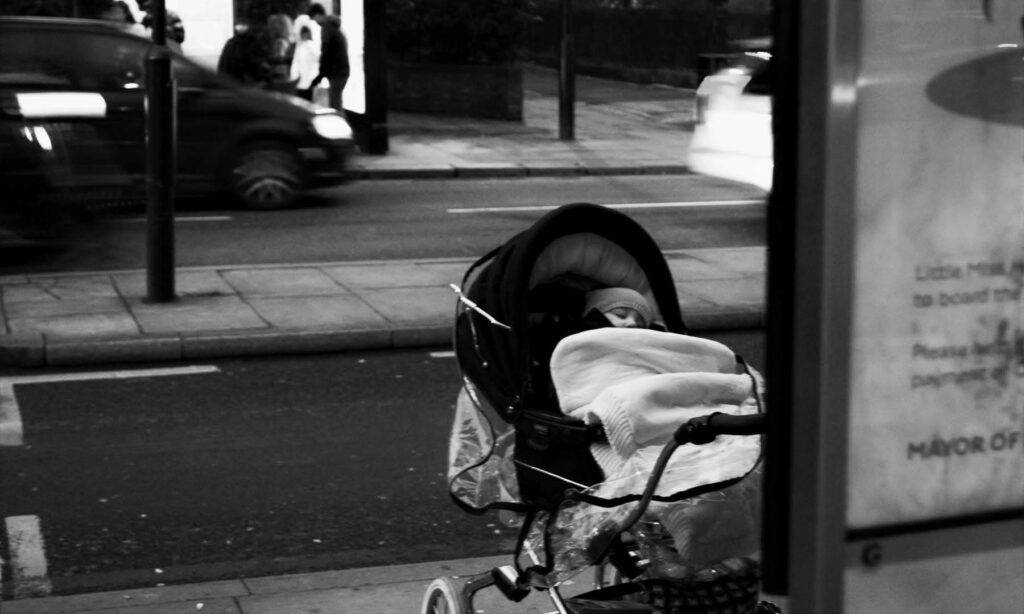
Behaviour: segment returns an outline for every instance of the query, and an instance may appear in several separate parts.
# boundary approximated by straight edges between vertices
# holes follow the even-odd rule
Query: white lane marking
[[[6,377],[0,377],[0,447],[20,446],[24,443],[22,418],[13,385],[96,380],[101,379],[119,379],[176,376],[215,373],[221,370],[216,366],[187,366],[181,367],[93,372]]]
[[[6,377],[0,377],[0,383],[7,382],[14,384],[23,384],[80,381],[103,379],[123,379],[145,377],[173,376],[216,373],[220,371],[219,367],[211,365],[212,366],[195,366],[109,371],[38,375]]]
[[[19,446],[23,444],[23,430],[20,412],[14,392],[13,383],[0,381],[0,447],[6,447]]]
[[[233,219],[231,216],[174,216],[174,222],[218,222],[229,221]],[[144,223],[148,221],[147,218],[141,217],[126,217],[114,220],[119,223]]]
[[[14,586],[14,598],[19,599],[48,596],[52,591],[52,586],[49,578],[44,546],[38,517],[30,515],[6,517],[5,522],[10,553],[11,576]]]
[[[743,206],[767,203],[764,199],[746,199],[744,200],[685,201],[658,203],[634,203],[606,204],[601,206],[613,209],[642,209],[675,208],[718,206]],[[495,213],[549,211],[560,207],[562,205],[553,205],[549,206],[492,207],[468,208],[453,208],[447,209],[447,213]]]
[[[448,351],[442,351],[430,352],[429,355],[432,358],[451,358],[455,357],[455,353],[452,349]]]

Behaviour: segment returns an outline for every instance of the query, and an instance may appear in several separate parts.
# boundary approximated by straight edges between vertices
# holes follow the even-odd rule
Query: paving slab
[[[27,303],[53,303],[64,300],[95,298],[117,298],[119,294],[107,275],[72,276],[54,275],[42,275],[40,276],[28,276],[26,282],[4,286],[4,301],[9,304]]]
[[[124,301],[120,296],[112,295],[102,296],[94,295],[23,301],[15,300],[7,304],[5,311],[8,318],[12,320],[22,319],[43,318],[76,314],[90,315],[113,314],[124,312]]]
[[[254,297],[271,296],[293,296],[334,295],[348,292],[344,286],[340,285],[330,276],[315,268],[304,266],[302,267],[292,267],[225,270],[221,275],[227,283],[239,293]]]
[[[323,268],[324,273],[346,287],[358,290],[424,286],[446,286],[451,283],[460,283],[469,263],[461,261],[446,263],[419,263],[402,261],[386,264],[346,265]]]
[[[54,338],[116,337],[140,334],[140,328],[136,320],[127,313],[109,312],[105,313],[76,313],[43,315],[39,317],[8,317],[6,326],[13,335],[22,335],[35,332]]]
[[[689,255],[683,255],[670,259],[668,263],[671,274],[678,288],[686,288],[689,283],[698,280],[718,279],[723,277],[722,267],[703,258]]]
[[[235,290],[230,286],[216,270],[210,269],[199,270],[179,269],[175,271],[174,281],[175,291],[178,296],[210,296],[235,294]],[[144,271],[116,273],[111,275],[113,282],[123,297],[134,298],[145,300],[148,295],[148,273]]]
[[[752,307],[764,304],[766,292],[765,277],[761,275],[748,278],[736,278],[692,280],[684,285],[681,292],[687,296],[700,298],[712,303],[736,306],[748,306]]]
[[[444,287],[424,287],[420,288],[403,288],[366,290],[361,295],[364,301],[397,327],[415,325],[436,325],[451,326],[455,311],[455,298],[451,289]]]
[[[385,317],[371,307],[361,297],[351,294],[325,296],[250,297],[247,304],[270,326],[281,329],[362,329],[385,328],[388,323]]]
[[[129,299],[129,306],[143,333],[150,334],[165,334],[169,333],[217,331],[243,329],[269,329],[270,325],[247,303],[239,296],[182,297],[170,303],[148,303],[140,299]]]
[[[763,247],[739,247],[737,248],[708,248],[695,252],[695,257],[715,267],[719,267],[724,271],[745,274],[753,274],[764,275],[767,265],[767,250]]]

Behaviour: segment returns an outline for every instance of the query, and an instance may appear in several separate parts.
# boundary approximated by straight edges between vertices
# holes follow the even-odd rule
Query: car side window
[[[91,89],[110,91],[143,89],[145,85],[145,59],[149,46],[144,40],[112,35],[76,35],[77,63],[82,74],[82,82]]]
[[[0,35],[0,85],[66,90],[76,88],[77,84],[74,73],[69,68],[50,42],[30,31],[10,29],[4,29]]]
[[[144,86],[144,60],[147,48],[146,42],[99,32],[72,32],[56,29],[6,30],[0,38],[0,83],[62,89],[102,91],[140,89]]]

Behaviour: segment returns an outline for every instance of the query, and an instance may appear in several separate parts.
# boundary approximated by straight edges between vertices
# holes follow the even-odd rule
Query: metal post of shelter
[[[146,139],[147,183],[147,301],[152,302],[172,302],[175,297],[174,261],[174,187],[176,152],[175,134],[176,116],[175,95],[170,52],[166,43],[167,24],[165,0],[152,0],[152,34],[154,43],[146,62]]]
[[[781,0],[776,4],[778,32],[773,52],[779,76],[776,89],[775,142],[775,179],[769,207],[769,351],[787,364],[773,366],[768,377],[779,386],[778,411],[768,428],[765,488],[780,489],[765,504],[765,554],[775,561],[765,580],[766,593],[788,595],[788,613],[805,614],[843,611],[846,513],[846,459],[848,440],[849,351],[851,346],[852,238],[854,199],[853,173],[856,136],[855,106],[831,97],[836,88],[850,87],[857,70],[856,49],[849,46],[854,36],[836,37],[837,24],[856,23],[856,19],[845,19],[840,2],[801,3],[796,0]],[[826,50],[820,53],[801,52],[808,49]]]
[[[572,0],[562,0],[561,58],[559,80],[559,140],[575,140],[574,119],[575,91],[575,49]]]
[[[365,34],[364,57],[366,112],[356,126],[361,132],[361,146],[366,153],[378,155],[387,153],[389,149],[389,139],[387,121],[387,80],[386,13],[384,3],[376,0],[364,0],[363,5]]]

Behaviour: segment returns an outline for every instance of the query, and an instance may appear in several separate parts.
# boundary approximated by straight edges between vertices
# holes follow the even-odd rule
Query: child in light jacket
[[[313,83],[319,72],[320,54],[320,48],[313,40],[310,28],[304,26],[300,30],[291,65],[291,80],[297,80],[296,87],[296,95],[312,102],[313,96]]]

